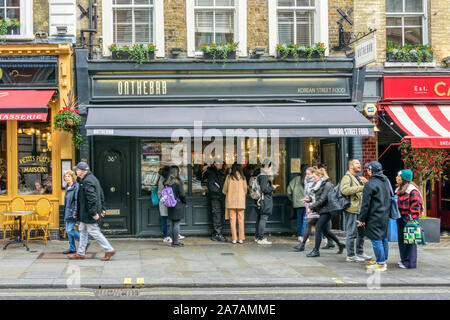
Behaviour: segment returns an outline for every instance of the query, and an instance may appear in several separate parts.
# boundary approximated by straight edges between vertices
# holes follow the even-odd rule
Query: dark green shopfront
[[[362,158],[362,137],[373,135],[373,124],[359,112],[364,82],[364,69],[354,69],[353,60],[346,58],[305,61],[282,61],[274,59],[249,59],[214,63],[197,59],[157,60],[137,66],[132,63],[109,60],[89,60],[85,49],[76,49],[76,64],[77,94],[85,126],[83,133],[85,143],[78,153],[78,159],[86,158],[104,188],[107,215],[103,228],[106,234],[121,236],[161,237],[159,208],[151,203],[151,190],[157,185],[159,168],[174,164],[179,165],[187,197],[187,206],[181,229],[182,235],[211,235],[212,221],[208,206],[206,184],[202,171],[205,162],[218,155],[218,149],[211,150],[211,143],[223,146],[223,159],[229,163],[241,158],[248,178],[266,156],[278,159],[277,173],[274,179],[280,186],[275,195],[273,214],[267,225],[267,234],[292,234],[296,228],[291,205],[286,196],[288,182],[299,173],[301,164],[325,163],[334,182],[344,173],[346,160],[350,157]],[[247,234],[253,234],[256,212],[253,200],[248,197],[245,217]],[[341,223],[338,216],[333,224],[339,228]],[[258,140],[251,136],[252,131],[258,133]],[[184,161],[175,163],[174,155]],[[228,221],[224,233],[229,232]],[[223,135],[223,142],[216,138]],[[267,147],[262,146],[261,141],[266,142]]]

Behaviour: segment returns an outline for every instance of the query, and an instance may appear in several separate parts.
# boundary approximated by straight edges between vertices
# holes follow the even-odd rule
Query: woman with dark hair
[[[168,177],[164,183],[164,187],[171,187],[174,196],[177,202],[174,207],[168,207],[168,217],[171,221],[172,247],[183,246],[183,243],[179,242],[179,238],[180,220],[184,218],[184,214],[186,202],[186,198],[184,193],[183,184],[179,176],[179,168],[176,166],[170,166],[168,173]]]
[[[161,228],[163,236],[163,242],[168,242],[168,243],[172,242],[172,238],[168,236],[168,227],[167,223],[168,223],[168,209],[160,200],[159,205],[159,210],[161,218]],[[158,198],[161,199],[161,194],[164,187],[164,182],[168,179],[169,173],[169,166],[165,166],[160,169],[159,175],[160,173],[160,177],[158,183]]]
[[[225,219],[230,219],[230,225],[232,236],[232,243],[236,245],[237,239],[241,245],[245,239],[244,222],[244,212],[246,205],[247,183],[241,164],[234,163],[231,168],[231,173],[227,175],[222,191],[226,197],[225,203],[226,207]],[[239,241],[237,237],[236,224],[236,217],[239,225]]]
[[[398,196],[398,205],[401,216],[397,221],[398,231],[398,242],[401,260],[398,264],[401,269],[413,269],[417,267],[417,244],[404,244],[404,228],[408,221],[414,219],[418,219],[422,212],[423,206],[423,199],[418,186],[413,181],[413,172],[409,169],[404,169],[399,172],[396,178],[397,186],[395,192]]]

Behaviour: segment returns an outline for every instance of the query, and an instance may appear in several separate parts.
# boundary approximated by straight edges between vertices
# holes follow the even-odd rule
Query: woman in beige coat
[[[230,219],[230,224],[232,236],[232,242],[234,245],[237,241],[236,220],[237,217],[239,228],[239,243],[242,244],[245,239],[244,222],[244,212],[246,205],[247,183],[244,175],[242,166],[236,163],[232,165],[231,173],[226,178],[223,188],[223,192],[226,197],[226,212],[225,219]]]

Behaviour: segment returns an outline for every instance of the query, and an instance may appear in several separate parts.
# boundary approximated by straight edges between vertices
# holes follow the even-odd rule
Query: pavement
[[[61,253],[69,247],[67,241],[49,241],[46,247],[42,241],[30,241],[30,252],[18,244],[11,245],[5,250],[0,250],[0,289],[15,288],[132,288],[145,287],[149,288],[164,287],[230,288],[235,287],[278,287],[282,288],[295,287],[408,287],[437,286],[450,287],[450,239],[442,239],[440,243],[431,243],[418,248],[418,268],[405,270],[398,268],[399,255],[397,243],[391,243],[387,271],[379,273],[367,273],[364,263],[345,262],[345,253],[341,255],[336,254],[337,249],[321,250],[321,257],[308,259],[306,255],[312,248],[314,240],[307,244],[305,252],[299,253],[291,248],[298,243],[294,237],[267,237],[274,243],[270,245],[257,245],[250,235],[243,244],[221,243],[212,241],[205,237],[187,237],[183,241],[186,246],[174,248],[160,239],[109,239],[112,245],[117,251],[112,260],[105,262],[99,259],[105,255],[103,249],[94,241],[89,249],[90,257],[83,260],[69,260]],[[366,240],[365,248],[368,255],[373,255],[371,244]]]

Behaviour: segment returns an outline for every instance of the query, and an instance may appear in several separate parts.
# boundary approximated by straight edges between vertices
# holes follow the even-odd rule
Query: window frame
[[[276,56],[276,46],[279,42],[278,27],[278,11],[295,12],[298,10],[312,10],[310,5],[309,7],[301,6],[278,6],[278,1],[268,1],[269,35],[269,55]],[[324,43],[326,48],[325,56],[329,56],[328,41],[328,0],[316,0],[314,8],[314,39],[312,40],[312,44],[319,42]],[[294,30],[294,34],[296,34],[296,30]]]
[[[6,41],[11,40],[33,40],[35,39],[33,31],[33,1],[20,0],[20,28],[19,26],[20,34],[18,35],[8,35],[0,36],[0,38],[6,40]]]
[[[421,0],[422,4],[423,12],[405,12],[406,6],[406,0],[402,0],[403,10],[402,12],[391,12],[385,11],[386,19],[386,29],[401,29],[402,31],[402,46],[405,45],[405,24],[404,19],[410,17],[421,17],[422,23],[422,27],[421,25],[422,31],[422,45],[428,45],[429,40],[428,37],[428,5],[427,0]],[[387,26],[387,18],[401,18],[401,26]],[[406,26],[411,27],[417,28],[420,26]],[[386,44],[387,42],[387,33],[386,31]]]
[[[316,41],[314,40],[318,38],[317,29],[318,28],[314,28],[315,26],[315,21],[318,19],[317,0],[316,0],[314,6],[309,6],[307,7],[294,5],[296,6],[278,6],[277,4],[277,30],[278,32],[279,20],[279,12],[292,12],[294,15],[294,27],[293,32],[294,30],[294,36],[293,34],[294,42],[292,43],[297,43],[297,11],[312,11],[313,13],[313,18],[314,22],[313,29],[314,27],[313,33],[313,37],[311,45],[313,45]],[[277,31],[277,43],[280,43],[279,39],[279,35]]]
[[[108,48],[113,42],[114,35],[113,34],[113,8],[131,8],[129,7],[137,8],[148,8],[150,5],[113,5],[111,0],[102,0],[102,26],[103,48],[103,56],[111,56],[111,53]],[[165,57],[164,38],[164,0],[153,0],[153,43],[157,49],[155,53],[156,57]],[[131,41],[130,44],[134,44]],[[134,22],[133,24],[132,23],[134,29]]]
[[[187,39],[187,56],[190,57],[201,56],[203,52],[195,50],[195,10],[203,10],[226,9],[234,9],[234,42],[238,42],[238,55],[242,57],[247,56],[247,0],[234,0],[235,2],[234,6],[195,6],[195,0],[186,0],[186,17]],[[215,23],[213,27],[215,28]]]

